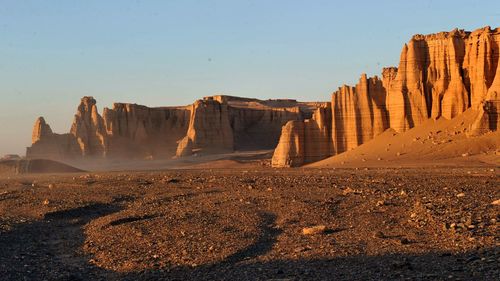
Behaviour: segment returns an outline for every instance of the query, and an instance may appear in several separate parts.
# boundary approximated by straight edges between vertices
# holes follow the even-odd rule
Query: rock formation
[[[46,138],[52,135],[53,133],[50,126],[48,125],[43,117],[39,117],[35,122],[35,124],[33,128],[32,139],[32,143],[38,142],[39,141],[44,138]]]
[[[382,85],[382,81],[375,76],[374,78],[368,78],[364,73],[355,87],[344,86],[332,95],[332,137],[333,152],[336,154],[353,148],[371,139],[384,131],[389,127],[388,120],[387,111],[385,107],[386,92]]]
[[[330,127],[332,117],[331,112],[331,107],[329,103],[326,103],[315,110],[311,119],[307,119],[303,121],[298,120],[290,121],[283,127],[282,133],[279,142],[272,159],[272,165],[276,167],[295,167],[303,165],[305,163],[313,162],[321,160],[332,153],[332,148],[330,138],[331,134]]]
[[[468,136],[474,136],[497,130],[499,126],[500,65],[499,61],[500,43],[500,30],[487,27],[471,32],[456,30],[428,35],[415,35],[402,49],[398,68],[394,67],[383,68],[381,77],[369,77],[364,73],[355,87],[344,85],[331,95],[331,103],[305,103],[292,100],[264,100],[217,95],[199,100],[188,106],[151,108],[134,104],[116,103],[111,109],[105,108],[101,117],[93,97],[84,97],[79,106],[69,134],[54,134],[43,118],[38,118],[33,129],[32,146],[27,149],[28,158],[134,158],[147,158],[182,157],[197,154],[228,152],[236,150],[256,150],[276,148],[272,161],[274,167],[299,166],[350,150],[372,139],[389,128],[403,132],[421,124],[431,118],[454,118],[469,109],[477,113],[477,117],[469,129]]]
[[[206,99],[196,101],[191,107],[190,112],[191,112],[189,125],[187,135],[192,144],[193,149],[198,149],[216,153],[233,151],[234,145],[234,140],[233,131],[230,125],[228,104],[224,101],[220,102],[212,98],[204,98]]]
[[[398,68],[383,68],[382,79],[362,77],[355,87],[343,86],[332,95],[332,120],[330,125],[331,131],[331,153],[318,156],[318,158],[325,158],[354,148],[390,128],[402,132],[419,125],[429,118],[454,118],[469,108],[478,111],[478,116],[468,132],[471,136],[497,130],[500,123],[498,116],[499,112],[500,74],[499,54],[500,48],[500,30],[487,27],[471,32],[456,30],[428,35],[415,35],[402,49]],[[299,138],[294,137],[304,126],[295,122],[284,127],[280,141],[273,158],[273,166],[280,167],[299,165],[308,162],[305,151],[296,149],[310,146],[308,140],[315,137],[308,137],[307,132]],[[306,143],[294,143],[302,141]]]
[[[163,158],[175,156],[182,157],[191,155],[195,152],[205,154],[210,153],[231,152],[235,149],[244,150],[274,149],[281,133],[282,126],[290,120],[302,120],[310,116],[318,104],[312,103],[302,103],[292,100],[261,100],[218,95],[199,100],[188,106],[151,108],[135,104],[115,103],[111,109],[105,107],[102,117],[98,112],[95,99],[91,97],[82,98],[69,133],[61,135],[53,133],[43,118],[37,119],[33,132],[32,146],[27,149],[27,158],[48,158],[58,160],[68,158]]]

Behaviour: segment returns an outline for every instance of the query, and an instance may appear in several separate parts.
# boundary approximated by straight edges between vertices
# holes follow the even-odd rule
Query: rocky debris
[[[446,279],[477,280],[495,280],[499,272],[497,262],[499,255],[496,238],[498,209],[490,204],[498,194],[498,177],[483,168],[469,168],[474,177],[467,174],[465,168],[444,168],[435,169],[339,169],[322,170],[304,169],[282,170],[257,169],[239,170],[204,170],[95,173],[76,175],[43,175],[9,178],[0,176],[0,272],[5,280],[43,279],[52,280],[70,279],[93,280],[253,280],[257,279],[344,280]],[[302,235],[303,227],[327,226],[326,235]],[[456,198],[458,193],[466,193],[466,198]],[[387,202],[382,206],[376,207],[377,201]],[[353,191],[344,197],[343,190]],[[57,188],[49,188],[49,184],[56,184]]]

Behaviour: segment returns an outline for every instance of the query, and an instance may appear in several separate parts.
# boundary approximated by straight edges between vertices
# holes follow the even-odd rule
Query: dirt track
[[[498,169],[485,168],[423,169],[251,170],[221,170],[55,175],[0,178],[0,279],[5,280],[230,280],[389,280],[400,279],[437,280],[496,280],[500,275],[499,231],[500,207],[491,203],[500,198]],[[308,236],[302,234],[303,227],[326,225],[324,233]]]

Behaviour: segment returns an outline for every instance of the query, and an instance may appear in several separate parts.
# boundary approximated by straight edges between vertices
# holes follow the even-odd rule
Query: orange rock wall
[[[329,154],[323,149],[324,154],[316,158],[325,158],[352,149],[368,141],[389,128],[402,132],[419,125],[430,118],[442,118],[452,119],[471,107],[478,112],[476,121],[472,125],[469,132],[471,136],[497,130],[500,125],[499,115],[500,111],[500,65],[499,61],[500,41],[500,30],[487,27],[471,32],[456,30],[428,35],[415,35],[401,50],[399,67],[383,68],[381,81],[378,77],[368,78],[363,74],[356,87],[343,86],[332,95],[331,134],[331,149]],[[296,147],[323,147],[325,142],[312,135],[308,136],[307,129],[301,138],[294,138],[295,134],[302,126],[295,123],[284,127],[280,141],[273,158],[273,167],[287,167],[301,162],[308,163],[305,150],[299,156]],[[303,140],[304,144],[294,143]]]

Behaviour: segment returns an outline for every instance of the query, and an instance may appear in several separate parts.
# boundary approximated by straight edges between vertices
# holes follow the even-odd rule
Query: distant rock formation
[[[478,112],[478,117],[470,129],[469,135],[473,136],[497,130],[500,125],[499,117],[500,71],[499,57],[500,45],[500,30],[487,27],[471,32],[456,30],[428,35],[416,35],[403,47],[398,68],[383,68],[381,81],[378,77],[368,78],[364,73],[356,87],[343,86],[332,95],[332,114],[331,123],[326,126],[331,128],[330,142],[331,150],[321,155],[315,155],[315,159],[328,157],[352,149],[376,136],[389,128],[402,132],[419,125],[429,118],[437,119],[441,117],[449,119],[456,117],[469,108]],[[313,161],[308,159],[304,147],[323,146],[324,142],[309,134],[304,128],[308,121],[303,124],[299,122],[288,123],[283,127],[281,139],[273,157],[273,167],[285,167],[296,166]]]
[[[98,111],[94,97],[82,97],[69,133],[65,134],[55,134],[43,118],[38,118],[33,129],[32,146],[27,149],[27,159],[42,158],[59,160],[63,159],[94,158],[136,158],[144,159],[188,156],[197,153],[212,153],[231,152],[236,149],[245,150],[274,149],[278,142],[282,126],[290,120],[303,120],[310,117],[319,104],[315,103],[301,103],[294,100],[262,100],[219,95],[196,101],[191,106],[151,108],[135,104],[115,103],[111,109],[105,107],[102,117]]]
[[[36,120],[32,137],[32,146],[27,149],[27,158],[63,159],[68,158],[152,158],[183,157],[196,154],[231,152],[235,150],[250,150],[275,149],[272,161],[273,167],[293,167],[320,160],[355,148],[391,128],[398,132],[403,132],[421,124],[429,119],[445,118],[451,119],[469,109],[478,115],[467,132],[470,137],[498,130],[500,107],[500,28],[485,27],[472,32],[456,30],[428,35],[415,35],[402,49],[398,68],[394,67],[383,68],[381,77],[368,77],[364,73],[354,87],[344,85],[331,95],[331,102],[311,103],[285,99],[277,100],[262,100],[219,95],[198,100],[189,106],[151,108],[135,104],[115,103],[111,109],[105,107],[102,117],[98,112],[95,99],[88,97],[82,98],[69,133],[65,134],[55,134],[42,117]]]

